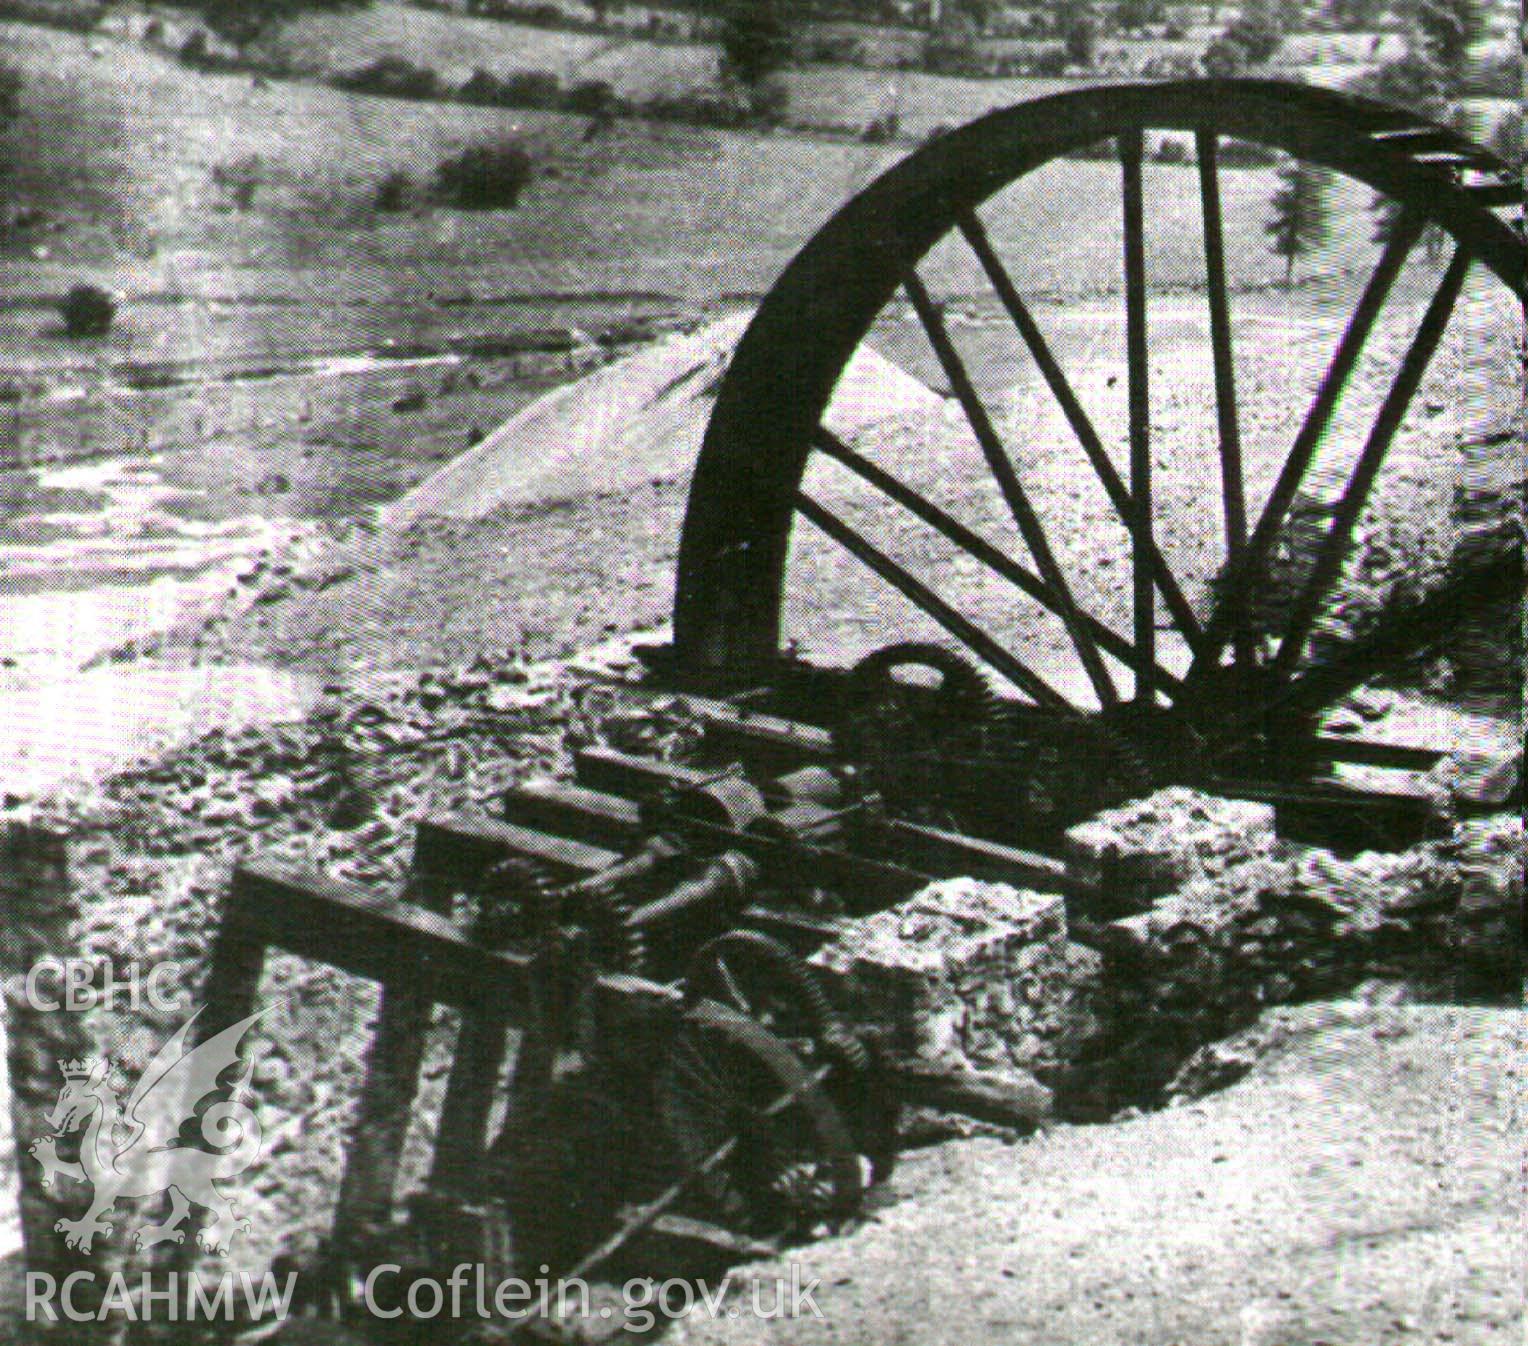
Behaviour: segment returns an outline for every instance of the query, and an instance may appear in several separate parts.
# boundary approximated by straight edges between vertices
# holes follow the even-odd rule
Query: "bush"
[[[80,338],[102,336],[108,332],[115,316],[116,302],[108,292],[96,286],[84,283],[73,286],[59,306],[66,333],[70,338]]]
[[[1097,26],[1090,17],[1082,15],[1066,31],[1064,42],[1067,59],[1071,64],[1085,68],[1092,67],[1097,55]]]
[[[693,90],[673,95],[661,95],[645,101],[634,109],[634,114],[656,120],[671,120],[715,127],[734,128],[748,125],[755,117],[751,104],[727,93],[710,93]]]
[[[98,28],[107,7],[103,4],[61,4],[54,0],[4,0],[0,7],[0,17],[81,34],[91,33]]]
[[[508,104],[504,92],[504,84],[498,77],[478,67],[456,91],[457,99],[466,103],[488,106],[503,106]]]
[[[459,209],[478,210],[513,209],[531,180],[534,170],[530,156],[517,141],[506,140],[500,142],[475,144],[440,162],[436,171],[438,194],[444,203]]]
[[[20,72],[7,65],[0,64],[0,124],[14,117],[19,108],[22,79]]]
[[[1246,49],[1223,38],[1218,38],[1209,44],[1200,61],[1206,74],[1215,78],[1229,78],[1241,75],[1247,68]]]
[[[722,73],[749,86],[756,85],[789,60],[791,46],[789,32],[775,0],[736,0],[724,15],[720,31],[721,63]]]
[[[768,78],[750,87],[747,93],[747,116],[750,121],[768,126],[777,126],[784,122],[788,108],[789,92],[785,84],[780,79]]]
[[[362,68],[335,76],[332,83],[337,87],[351,91],[405,99],[426,100],[441,97],[443,92],[439,78],[433,70],[418,66],[401,57],[385,56]]]
[[[204,29],[196,29],[187,37],[178,50],[178,60],[189,68],[196,69],[205,68],[209,62],[209,37]]]
[[[378,184],[375,200],[375,208],[379,211],[389,213],[399,212],[407,209],[417,197],[417,187],[412,176],[404,170],[392,170]]]
[[[491,106],[554,109],[562,105],[564,94],[559,78],[555,73],[544,70],[518,71],[501,78],[479,68],[456,92],[460,101]]]
[[[1048,45],[1035,51],[1030,58],[1023,73],[1043,77],[1056,77],[1062,75],[1072,63],[1064,46],[1060,45]]]
[[[215,185],[227,192],[234,206],[239,210],[247,210],[252,206],[256,192],[263,181],[264,170],[262,160],[258,154],[251,153],[217,165],[210,172]]]
[[[1195,155],[1187,142],[1166,136],[1158,142],[1152,155],[1154,161],[1161,164],[1190,164],[1194,162]]]
[[[600,80],[581,82],[569,90],[561,102],[568,112],[590,116],[611,115],[617,104],[615,91],[611,82]]]
[[[898,113],[892,111],[874,119],[865,126],[859,137],[862,142],[868,144],[882,144],[896,139],[900,125]]]
[[[1280,156],[1278,150],[1259,144],[1227,138],[1220,143],[1217,156],[1220,166],[1234,168],[1257,168],[1271,166],[1280,162]]]
[[[959,76],[976,74],[977,59],[975,51],[970,41],[958,35],[931,34],[925,41],[921,50],[919,63],[923,69],[932,74]]]

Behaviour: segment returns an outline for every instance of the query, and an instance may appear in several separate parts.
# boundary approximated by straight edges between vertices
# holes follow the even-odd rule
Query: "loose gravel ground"
[[[418,521],[400,533],[352,530],[307,577],[266,586],[246,609],[145,648],[192,659],[249,659],[337,671],[356,666],[407,667],[516,650],[535,658],[564,654],[609,632],[651,625],[667,614],[694,441],[676,435],[666,459],[635,485],[591,462],[584,489],[565,499],[507,506],[474,521]],[[1466,465],[1485,451],[1500,456],[1499,474],[1511,476],[1515,377],[1514,331],[1488,288],[1468,296],[1402,429],[1360,531],[1367,562],[1349,578],[1362,606],[1380,602],[1398,575],[1440,572],[1451,546],[1453,489]],[[1130,630],[1127,536],[1044,388],[1011,379],[993,395],[1025,485],[1083,605],[1122,632]],[[1180,315],[1178,335],[1153,349],[1153,438],[1160,545],[1200,612],[1224,554],[1210,372],[1196,325]],[[959,607],[1083,700],[1079,669],[1060,624],[904,513],[886,513],[879,498],[832,464],[815,463],[807,488],[912,570],[959,595]],[[786,631],[809,653],[846,660],[893,639],[940,634],[931,622],[808,526],[796,529],[786,601]],[[1341,318],[1315,307],[1268,318],[1241,348],[1240,400],[1251,507],[1259,505],[1304,412]],[[859,438],[860,449],[998,545],[1015,551],[1013,526],[957,408],[948,401],[940,413],[894,418]],[[1380,331],[1313,475],[1318,484],[1346,470],[1408,334],[1400,325]],[[1124,365],[1102,348],[1074,380],[1123,474]],[[1045,317],[1062,327],[1088,318],[1071,308]],[[1498,449],[1476,450],[1495,436]]]
[[[739,1318],[687,1318],[668,1337],[674,1345],[864,1343],[1120,1346],[1356,1346],[1360,1343],[1503,1343],[1521,1338],[1525,1297],[1521,1251],[1523,1063],[1528,1017],[1517,1011],[1426,1006],[1376,1007],[1344,1002],[1276,1011],[1254,1032],[1248,1051],[1265,1053],[1247,1077],[1222,1094],[1107,1128],[1059,1128],[1012,1147],[982,1140],[952,1143],[911,1157],[893,1181],[894,1201],[850,1236],[814,1247],[800,1258],[802,1282],[817,1278],[820,1315],[765,1322],[749,1314],[747,1296],[735,1301]],[[770,1306],[773,1276],[791,1277],[790,1263],[749,1266],[745,1275],[766,1281],[762,1303]]]

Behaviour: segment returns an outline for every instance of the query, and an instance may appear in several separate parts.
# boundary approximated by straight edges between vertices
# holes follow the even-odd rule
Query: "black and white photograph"
[[[1523,118],[1528,19],[1502,0],[0,0],[0,1343],[135,1346],[1522,1346],[1528,1326],[1523,750],[1528,344]]]

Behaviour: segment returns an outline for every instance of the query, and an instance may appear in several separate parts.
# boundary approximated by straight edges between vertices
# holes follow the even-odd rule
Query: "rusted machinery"
[[[511,1227],[516,1259],[582,1271],[646,1230],[744,1252],[846,1216],[894,1151],[895,1106],[909,1097],[1014,1123],[1033,1113],[1033,1099],[908,1060],[840,1014],[801,961],[846,919],[900,900],[937,875],[968,874],[1072,894],[1066,868],[1044,852],[1060,827],[1089,810],[1171,780],[1274,801],[1292,819],[1341,815],[1381,830],[1422,810],[1415,791],[1344,785],[1332,765],[1425,771],[1437,752],[1324,732],[1321,713],[1366,681],[1449,634],[1464,607],[1522,594],[1521,542],[1508,532],[1413,602],[1392,605],[1343,646],[1311,639],[1346,581],[1400,428],[1474,265],[1522,302],[1526,249],[1506,212],[1521,211],[1522,185],[1506,165],[1447,127],[1330,91],[1259,81],[1212,81],[1080,90],[1001,111],[926,144],[843,208],[800,253],[762,304],[723,381],[693,482],[680,548],[672,646],[649,652],[652,677],[705,726],[703,753],[680,764],[593,747],[578,754],[576,783],[536,782],[510,792],[498,818],[436,820],[420,830],[410,889],[388,897],[252,864],[239,872],[212,973],[212,1026],[250,1003],[263,949],[275,944],[382,981],[386,1002],[335,1234],[340,1249],[385,1226],[430,1002],[459,1006],[465,1019],[437,1140],[433,1187],[461,1230],[464,1210],[504,1204],[476,1227]],[[1393,202],[1376,262],[1278,451],[1242,425],[1227,261],[1240,236],[1227,225],[1250,145],[1319,167]],[[1044,207],[1071,174],[1120,192],[1123,372],[1120,434],[1099,426],[1001,256],[1051,246]],[[1191,499],[1153,475],[1147,192],[1164,137],[1182,139],[1193,165],[1202,309],[1210,354],[1207,450]],[[846,441],[831,428],[833,392],[865,342],[896,350],[919,332],[964,419],[963,443],[902,452]],[[1004,423],[964,333],[999,323],[1060,413],[1070,446],[1041,445]],[[1290,570],[1287,531],[1316,462],[1341,467],[1310,554]],[[1076,499],[1035,494],[1030,469],[1069,450],[1080,466]],[[513,1106],[497,1140],[488,1128],[509,1029],[519,1029]],[[1408,333],[1367,350],[1401,292],[1427,288]],[[1349,383],[1384,371],[1357,430],[1340,405]],[[1076,580],[1078,518],[1089,550],[1119,552],[1106,576]],[[603,1153],[608,1175],[568,1185],[579,1146]],[[1002,213],[1029,206],[1043,216],[1039,235]],[[840,560],[875,587],[851,593]],[[588,1218],[552,1221],[552,1204]]]

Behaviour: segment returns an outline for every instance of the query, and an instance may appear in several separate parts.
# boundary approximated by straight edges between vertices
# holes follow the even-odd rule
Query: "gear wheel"
[[[834,1016],[824,991],[807,964],[780,940],[756,930],[738,929],[721,935],[700,946],[687,969],[685,1004],[691,1007],[702,999],[711,999],[756,1018],[769,1013],[788,1015],[792,1025],[819,1042]],[[786,1036],[801,1036],[786,1029]]]
[[[791,1046],[800,1059],[835,1066],[822,1088],[840,1110],[860,1151],[870,1160],[872,1175],[877,1181],[890,1173],[894,1161],[900,1106],[861,1035],[832,1008],[812,968],[779,940],[754,930],[733,930],[703,945],[691,962],[686,981],[686,1005],[692,1007],[705,1001],[723,1004],[750,1017]]]
[[[843,754],[856,760],[888,752],[903,753],[929,747],[952,732],[990,724],[998,718],[1001,701],[982,672],[964,656],[944,646],[928,642],[902,642],[882,648],[860,661],[848,674],[841,693],[836,745]],[[933,684],[897,676],[903,669],[936,675]]]
[[[634,903],[620,893],[600,892],[584,897],[575,911],[565,912],[565,916],[588,933],[589,955],[596,967],[603,971],[640,975],[648,966],[648,948],[644,932],[631,921]]]
[[[834,1010],[811,967],[779,940],[756,930],[741,929],[727,932],[699,948],[690,963],[686,979],[685,1004],[690,1007],[707,998],[749,1015],[796,1047],[800,1054],[831,1061],[848,1072],[862,1072],[869,1065],[869,1054],[854,1029]]]
[[[485,874],[477,895],[477,910],[472,929],[474,940],[491,949],[501,949],[510,944],[534,939],[555,917],[558,885],[546,869],[533,860],[517,857],[496,863]]]
[[[854,1214],[864,1191],[861,1155],[839,1110],[789,1045],[750,1016],[704,998],[686,1010],[662,1062],[655,1082],[657,1118],[671,1145],[678,1171],[692,1170],[710,1159],[724,1142],[736,1141],[731,1157],[696,1182],[693,1195],[703,1215],[735,1229],[763,1235],[797,1236],[824,1221],[836,1222]]]

